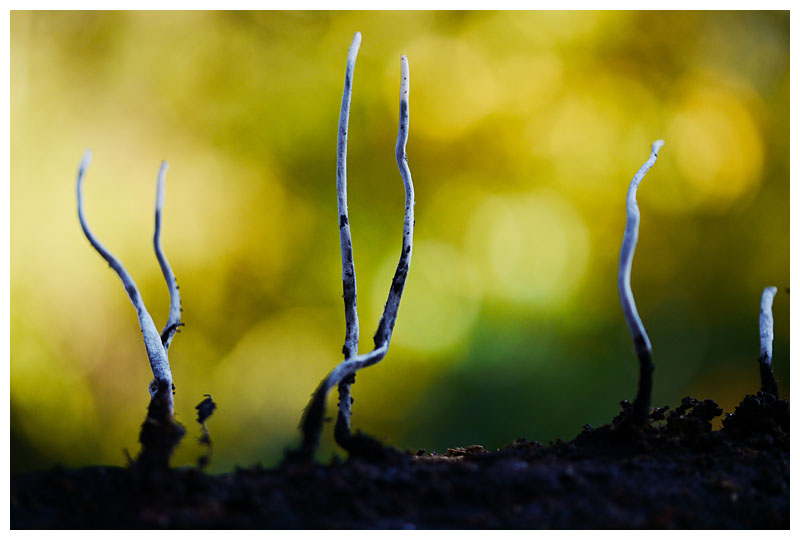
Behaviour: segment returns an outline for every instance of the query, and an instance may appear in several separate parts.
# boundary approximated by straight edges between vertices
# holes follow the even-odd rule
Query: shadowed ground
[[[191,468],[148,474],[129,469],[96,467],[73,470],[60,468],[11,476],[11,528],[256,528],[279,529],[324,528],[789,528],[789,402],[761,393],[746,397],[718,431],[711,431],[711,419],[722,413],[714,401],[685,398],[675,410],[655,409],[645,429],[633,429],[626,421],[631,409],[627,402],[612,423],[595,429],[586,426],[575,439],[546,446],[520,439],[501,450],[488,452],[481,446],[452,449],[445,455],[387,452],[370,460],[352,459],[323,466],[306,461],[286,463],[274,469],[252,467],[213,477]]]

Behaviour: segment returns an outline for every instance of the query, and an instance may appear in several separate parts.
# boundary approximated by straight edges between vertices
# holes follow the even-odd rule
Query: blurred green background
[[[638,367],[617,296],[616,276],[627,186],[657,137],[667,143],[639,192],[642,221],[632,280],[639,309],[652,340],[656,365],[654,403],[676,405],[684,395],[715,398],[727,412],[758,385],[758,309],[762,287],[775,284],[783,290],[775,300],[775,365],[781,392],[789,396],[789,218],[789,12],[546,12],[11,12],[11,466],[14,471],[53,465],[124,464],[123,447],[136,455],[151,375],[134,311],[118,278],[90,247],[77,224],[74,175],[85,147],[95,154],[85,182],[86,216],[98,237],[131,271],[160,329],[167,317],[169,296],[151,247],[156,174],[161,159],[169,160],[163,242],[182,289],[185,327],[170,349],[178,417],[190,430],[173,463],[192,464],[199,453],[194,406],[209,392],[220,406],[208,423],[215,445],[211,471],[227,471],[236,465],[273,464],[296,442],[299,416],[317,382],[341,359],[344,325],[335,182],[337,127],[347,49],[356,29],[364,34],[354,78],[348,161],[350,213],[358,284],[363,353],[369,348],[400,252],[404,195],[394,158],[401,54],[408,54],[411,72],[409,160],[416,187],[417,227],[412,265],[389,356],[356,377],[353,425],[400,446],[433,450],[478,443],[494,449],[520,436],[545,442],[574,436],[584,424],[606,423],[635,391]],[[335,451],[329,425],[320,456],[325,461]]]

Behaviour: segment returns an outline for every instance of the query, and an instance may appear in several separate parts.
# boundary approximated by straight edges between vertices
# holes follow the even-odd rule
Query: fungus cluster
[[[352,455],[370,456],[379,451],[386,451],[379,442],[364,434],[351,432],[352,399],[350,390],[358,371],[378,363],[387,355],[411,261],[414,229],[414,188],[406,154],[409,124],[409,69],[407,57],[402,55],[399,101],[399,125],[395,151],[395,156],[405,191],[405,205],[401,253],[370,352],[359,354],[359,327],[356,279],[350,224],[347,205],[347,139],[354,70],[362,35],[356,32],[348,51],[338,129],[336,182],[345,320],[344,358],[318,385],[301,419],[302,442],[299,448],[287,453],[287,457],[312,459],[320,441],[328,394],[336,386],[339,392],[338,409],[334,433],[335,441]],[[83,180],[92,154],[87,150],[78,169],[77,184],[78,217],[84,233],[93,247],[119,276],[136,311],[154,378],[150,386],[151,401],[140,437],[142,451],[138,459],[139,464],[163,468],[168,467],[170,455],[184,433],[183,427],[174,420],[174,389],[168,356],[169,347],[175,334],[182,325],[180,293],[175,276],[165,256],[161,242],[162,214],[164,204],[167,163],[163,161],[158,174],[155,213],[154,249],[170,294],[170,310],[164,329],[159,333],[132,277],[118,259],[97,240],[86,222],[83,205]],[[649,157],[632,178],[626,197],[627,219],[620,252],[618,287],[624,317],[631,332],[640,367],[638,389],[629,417],[632,426],[645,426],[651,416],[650,410],[653,382],[652,346],[637,309],[630,283],[632,264],[638,237],[640,214],[636,198],[637,191],[646,174],[655,164],[664,142],[658,139],[652,145]],[[759,360],[763,392],[777,396],[777,387],[772,369],[773,318],[772,305],[777,288],[768,287],[763,290],[759,323],[761,348]],[[209,394],[198,407],[198,420],[203,430],[201,441],[208,449],[198,462],[201,468],[208,464],[212,448],[205,422],[216,407]]]
[[[638,237],[640,214],[636,199],[637,190],[645,175],[654,165],[658,157],[658,153],[664,144],[664,140],[657,140],[652,144],[649,158],[640,168],[632,179],[627,194],[626,203],[627,219],[621,247],[618,280],[618,286],[623,312],[633,338],[634,346],[640,365],[638,389],[633,405],[631,419],[635,424],[642,425],[646,423],[650,414],[653,380],[652,345],[639,315],[634,299],[630,283],[631,268]],[[761,379],[761,391],[777,397],[778,391],[772,368],[773,323],[772,304],[777,291],[777,287],[766,287],[763,291],[759,318],[760,340],[760,353],[759,360]]]
[[[398,264],[390,288],[384,310],[373,339],[374,347],[370,352],[358,356],[359,326],[356,304],[357,295],[353,251],[347,207],[347,189],[346,168],[347,136],[354,67],[362,36],[357,31],[350,46],[346,65],[344,89],[340,114],[337,150],[337,183],[344,305],[346,329],[343,350],[344,360],[323,379],[313,394],[301,420],[302,442],[298,454],[304,456],[312,456],[318,446],[324,418],[325,404],[329,391],[336,385],[339,389],[339,404],[335,430],[335,442],[352,453],[359,452],[364,446],[373,449],[377,444],[363,434],[353,435],[350,428],[352,398],[350,388],[353,383],[356,372],[379,362],[387,355],[412,256],[414,222],[414,188],[406,154],[409,123],[409,66],[405,54],[401,58],[401,77],[399,99],[399,127],[395,150],[396,159],[405,190],[405,206],[402,245]]]

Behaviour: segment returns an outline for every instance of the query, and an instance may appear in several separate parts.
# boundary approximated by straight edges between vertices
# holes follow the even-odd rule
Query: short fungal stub
[[[759,317],[760,349],[760,354],[759,358],[762,392],[769,393],[777,397],[778,395],[777,385],[772,367],[774,331],[773,301],[777,291],[777,287],[771,286],[765,288],[762,293]]]

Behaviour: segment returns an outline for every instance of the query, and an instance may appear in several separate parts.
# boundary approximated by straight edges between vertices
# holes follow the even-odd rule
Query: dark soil
[[[274,469],[255,467],[213,477],[189,468],[157,472],[131,468],[94,467],[72,470],[60,468],[11,476],[11,528],[246,528],[250,529],[375,528],[789,528],[789,402],[760,392],[746,397],[718,431],[711,430],[711,419],[722,413],[714,401],[686,398],[676,410],[655,409],[645,427],[634,427],[630,422],[630,406],[624,403],[622,413],[610,424],[594,429],[588,426],[570,442],[559,441],[547,446],[521,439],[500,450],[489,452],[480,446],[452,449],[445,455],[371,450],[368,458],[355,457],[326,466],[292,458]]]

